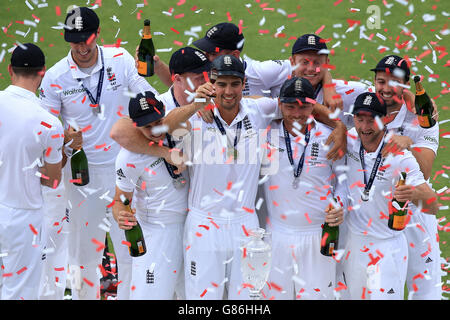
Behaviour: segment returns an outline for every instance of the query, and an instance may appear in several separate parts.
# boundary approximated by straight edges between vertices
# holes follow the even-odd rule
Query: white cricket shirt
[[[91,93],[94,99],[96,98],[102,64],[101,55],[99,51],[97,63],[90,75],[84,73],[76,65],[70,53],[47,71],[43,79],[40,90],[41,105],[54,115],[61,115],[65,128],[74,121],[83,132],[83,148],[87,156],[90,165],[114,165],[115,157],[121,147],[111,139],[109,135],[112,125],[123,115],[128,115],[128,105],[130,97],[129,91],[136,93],[147,91],[152,91],[157,94],[154,88],[142,77],[138,75],[133,57],[123,48],[103,47],[96,46],[102,50],[104,58],[104,75],[100,101],[101,113],[94,113],[91,101],[77,79],[81,79],[83,84]]]
[[[172,178],[168,172],[163,159],[145,154],[137,154],[122,148],[121,149],[116,159],[116,185],[122,190],[126,192],[134,192],[133,199],[136,209],[136,214],[147,221],[166,224],[170,223],[183,222],[186,216],[187,210],[187,197],[189,189],[189,181],[185,173],[182,175],[187,179],[186,184],[183,188],[177,189],[174,187]]]
[[[61,149],[63,145],[63,129],[59,120],[50,114],[40,106],[39,100],[33,92],[17,86],[11,85],[4,90],[0,92],[0,204],[13,208],[22,209],[38,209],[42,207],[43,202],[40,179],[37,175],[38,171],[38,165],[42,166],[46,162],[54,165],[62,160]]]
[[[337,94],[341,96],[343,103],[343,107],[342,111],[334,116],[341,119],[341,120],[349,129],[354,127],[353,118],[352,112],[354,103],[358,95],[368,90],[368,88],[365,84],[353,81],[348,81],[332,79],[332,83],[336,85],[334,88]],[[317,94],[316,101],[321,104],[323,104],[323,86]]]
[[[230,125],[222,119],[217,109],[214,109],[214,114],[218,118],[227,134],[227,137],[222,135],[216,123],[206,123],[196,114],[190,119],[192,126],[190,141],[184,140],[186,153],[190,150],[189,158],[192,163],[189,167],[190,184],[189,203],[189,209],[198,211],[208,216],[231,219],[249,214],[256,214],[254,209],[261,162],[260,145],[265,143],[265,134],[263,140],[259,137],[267,128],[277,109],[277,100],[269,98],[251,99],[241,99],[239,112]],[[233,162],[227,154],[227,139],[233,144],[236,136],[237,128],[239,121],[242,126],[237,142],[238,158]]]
[[[392,130],[394,134],[407,136],[411,138],[413,142],[412,148],[416,147],[425,148],[431,149],[436,155],[439,145],[439,124],[437,123],[431,128],[422,128],[419,124],[416,115],[408,110],[406,104],[403,104],[401,108],[394,118],[395,119],[386,125],[388,130]]]
[[[417,162],[411,152],[405,150],[403,155],[390,156],[382,159],[371,189],[369,201],[361,201],[361,194],[364,189],[364,178],[359,154],[360,144],[360,138],[353,139],[349,136],[348,141],[347,164],[349,168],[347,175],[347,184],[349,196],[349,205],[351,208],[344,223],[348,223],[349,230],[357,234],[365,234],[378,239],[386,239],[397,235],[399,231],[389,230],[388,223],[388,218],[389,214],[388,203],[392,197],[392,192],[398,180],[400,172],[407,172],[406,184],[416,186],[425,183],[425,180]],[[369,153],[364,152],[364,158],[366,169],[367,182],[368,180],[376,158],[382,146],[382,141],[375,152]],[[355,127],[349,131],[350,135],[357,137],[357,133]]]
[[[314,126],[310,132],[310,139],[306,149],[303,168],[300,175],[297,189],[293,189],[294,172],[298,165],[304,150],[305,141],[304,137],[295,137],[289,134],[294,161],[294,168],[292,167],[288,157],[283,127],[283,121],[273,121],[270,128],[277,130],[279,136],[277,145],[270,141],[270,148],[274,148],[271,157],[280,163],[277,174],[268,176],[268,180],[264,185],[269,217],[270,221],[297,230],[318,230],[325,221],[325,211],[333,196],[331,191],[334,187],[334,194],[338,194],[336,187],[337,177],[340,173],[335,169],[344,163],[343,159],[334,162],[326,159],[327,149],[323,147],[332,129],[314,120]],[[275,134],[276,130],[271,132]]]
[[[246,80],[244,84],[243,94],[244,96],[251,95],[259,95],[267,97],[278,97],[282,85],[288,78],[292,72],[291,64],[289,60],[273,60],[261,61],[253,60],[247,57],[246,57],[244,61],[245,72]]]

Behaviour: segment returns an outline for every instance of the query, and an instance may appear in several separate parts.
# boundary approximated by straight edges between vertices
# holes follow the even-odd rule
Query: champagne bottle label
[[[407,215],[397,216],[396,215],[393,217],[393,221],[392,225],[394,229],[400,230],[404,229]]]
[[[332,242],[330,243],[329,244],[329,253],[328,251],[329,255],[333,255],[334,247],[334,243]]]
[[[138,249],[139,253],[143,253],[145,252],[144,247],[142,241],[138,241],[137,244]]]
[[[138,73],[141,74],[147,74],[147,62],[139,61],[138,62]]]
[[[422,127],[428,128],[432,126],[430,124],[429,117],[426,115],[418,115],[419,126],[420,125]]]
[[[152,37],[152,35],[150,34],[144,34],[142,38],[143,39],[151,39]]]

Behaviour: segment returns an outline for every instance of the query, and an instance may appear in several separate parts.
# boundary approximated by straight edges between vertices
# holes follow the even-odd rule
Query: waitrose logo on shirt
[[[64,90],[61,92],[65,95],[64,96],[74,95],[73,94],[85,92],[85,89],[83,88],[73,88],[75,89]]]

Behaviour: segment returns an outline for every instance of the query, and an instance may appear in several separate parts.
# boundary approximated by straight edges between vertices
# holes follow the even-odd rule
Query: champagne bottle
[[[420,80],[420,76],[414,76],[414,80],[416,88],[415,103],[416,112],[419,120],[419,125],[424,128],[430,128],[434,126],[436,122],[432,116],[434,108],[430,98],[425,91]]]
[[[151,77],[154,73],[154,61],[153,59],[155,54],[155,50],[150,29],[150,20],[146,19],[144,22],[143,34],[138,50],[138,71],[139,75],[146,77]]]
[[[71,162],[72,179],[77,180],[72,183],[78,186],[83,186],[89,183],[89,176],[88,163],[86,155],[82,147],[79,149],[73,149],[72,153]]]
[[[129,248],[129,252],[132,257],[136,257],[144,255],[146,252],[146,246],[144,237],[142,229],[138,221],[134,227],[129,230],[125,230],[125,235],[126,239],[130,244]],[[120,196],[122,203],[126,206],[128,211],[132,212],[129,201],[123,194]]]
[[[339,230],[339,226],[331,226],[327,223],[325,222],[323,226],[321,241],[321,247],[320,251],[322,255],[328,256],[332,256],[334,251],[338,249]],[[339,206],[339,204],[336,198],[333,198],[335,203]],[[329,209],[330,209],[334,207],[330,202]]]
[[[407,208],[405,208],[405,202],[399,202],[394,198],[391,203],[389,208],[390,208],[389,216],[388,227],[393,230],[399,231],[404,229],[407,215]],[[401,172],[401,177],[398,182],[396,186],[405,185],[406,177],[406,172]]]

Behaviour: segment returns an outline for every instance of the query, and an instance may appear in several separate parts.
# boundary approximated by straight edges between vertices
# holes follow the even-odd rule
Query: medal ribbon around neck
[[[101,58],[102,67],[100,71],[99,79],[97,87],[97,94],[95,100],[91,92],[85,87],[81,78],[77,78],[77,80],[81,85],[81,86],[85,91],[88,96],[90,101],[91,101],[91,104],[96,106],[93,110],[93,111],[98,113],[100,112],[100,108],[99,104],[104,80],[105,67],[104,66],[104,58],[102,49],[99,47]]]
[[[305,137],[305,144],[303,152],[296,169],[294,169],[294,177],[297,178],[299,177],[301,173],[303,168],[306,149],[308,145],[310,138],[310,131],[308,130],[308,126],[306,126]],[[284,136],[288,158],[292,167],[295,168],[290,138],[289,133],[285,126],[283,121]]]
[[[365,151],[363,146],[361,142],[360,146],[359,155],[360,157],[361,165],[363,172],[365,188],[364,190],[364,194],[368,195],[372,186],[373,183],[380,164],[382,159],[382,150],[384,146],[385,142],[383,137],[383,143],[378,153],[368,181],[367,180],[365,169],[365,165],[364,154]]]

